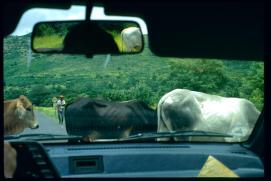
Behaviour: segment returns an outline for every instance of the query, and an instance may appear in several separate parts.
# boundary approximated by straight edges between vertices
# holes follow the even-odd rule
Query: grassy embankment
[[[33,41],[34,47],[35,49],[42,48],[59,48],[63,46],[63,44],[64,36],[54,35],[52,35],[50,36],[35,37],[34,39],[34,43]]]
[[[17,98],[20,95],[26,95],[35,105],[43,107],[50,107],[52,104],[52,98],[63,94],[67,103],[71,103],[78,98],[86,96],[111,101],[124,101],[137,99],[145,102],[150,106],[155,108],[161,97],[166,93],[176,88],[183,88],[228,97],[238,97],[245,98],[251,101],[261,110],[263,103],[263,63],[242,61],[217,61],[221,63],[212,63],[212,60],[166,57],[159,57],[152,54],[147,46],[144,47],[144,51],[139,54],[130,55],[112,56],[111,61],[106,63],[107,55],[96,55],[91,58],[87,58],[82,55],[44,54],[30,53],[30,35],[24,36],[10,36],[4,39],[4,100]],[[53,110],[44,108],[43,111],[50,112],[54,114]],[[32,62],[28,65],[29,58]]]

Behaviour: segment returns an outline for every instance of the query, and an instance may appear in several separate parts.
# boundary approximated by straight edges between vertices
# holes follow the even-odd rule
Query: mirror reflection
[[[106,21],[97,20],[88,22],[84,21],[46,22],[42,22],[36,25],[34,28],[32,36],[32,48],[35,52],[44,53],[48,52],[61,53],[84,54],[102,54],[107,53],[113,54],[134,53],[138,53],[142,51],[143,47],[143,38],[141,30],[138,24],[134,22],[126,21]]]

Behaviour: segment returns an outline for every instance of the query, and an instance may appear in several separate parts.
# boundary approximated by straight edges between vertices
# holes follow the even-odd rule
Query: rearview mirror
[[[32,50],[37,53],[60,53],[83,54],[91,55],[98,54],[112,54],[135,53],[140,53],[143,49],[143,38],[141,30],[139,26],[136,22],[124,21],[110,21],[96,20],[94,21],[75,21],[43,22],[36,24],[33,29],[31,45],[32,45]]]

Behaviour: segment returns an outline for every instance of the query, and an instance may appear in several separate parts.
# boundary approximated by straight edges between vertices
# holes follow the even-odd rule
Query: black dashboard
[[[262,162],[256,154],[237,144],[229,144],[215,143],[213,144],[199,143],[115,143],[70,144],[64,143],[49,143],[27,142],[10,142],[16,149],[18,154],[17,158],[18,164],[14,177],[57,178],[57,177],[66,178],[110,177],[197,177],[201,169],[209,156],[213,156],[241,177],[264,177],[264,167]]]

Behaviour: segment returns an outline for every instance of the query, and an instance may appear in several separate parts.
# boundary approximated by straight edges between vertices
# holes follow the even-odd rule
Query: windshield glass
[[[153,133],[151,137],[158,141],[167,141],[172,138],[176,141],[208,141],[241,142],[247,140],[253,129],[263,107],[264,97],[263,91],[264,81],[263,77],[264,71],[264,63],[257,61],[229,60],[164,57],[158,57],[151,52],[148,46],[148,36],[147,31],[143,31],[144,39],[144,49],[143,53],[116,56],[110,55],[98,55],[88,58],[83,55],[43,54],[32,53],[30,46],[31,33],[20,34],[17,26],[17,31],[11,35],[4,38],[4,74],[5,126],[5,135],[32,134],[36,137],[38,133],[62,135],[76,135],[83,136],[85,141],[91,141],[99,139],[113,139],[126,138],[132,135],[138,135],[142,133]],[[58,11],[69,19],[79,19],[85,16],[85,8],[74,11],[69,17],[62,11]],[[55,16],[51,20],[60,20],[59,16]],[[21,22],[32,21],[21,18]],[[174,136],[166,135],[162,133],[169,133]],[[160,135],[153,135],[156,131]],[[37,12],[42,11],[36,8]]]

